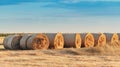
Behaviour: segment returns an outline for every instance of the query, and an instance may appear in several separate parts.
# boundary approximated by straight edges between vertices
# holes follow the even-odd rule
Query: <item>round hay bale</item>
[[[92,33],[94,37],[95,42],[94,43],[95,46],[102,46],[106,44],[106,38],[105,34],[101,33]]]
[[[20,49],[20,39],[23,37],[19,35],[11,35],[9,36],[5,39],[7,41],[4,41],[4,45],[6,49],[16,50]]]
[[[20,45],[21,49],[25,50],[26,48],[27,50],[27,41],[31,36],[31,34],[24,34],[20,41]]]
[[[50,45],[49,43],[49,48],[54,49],[60,49],[64,48],[64,38],[62,34],[63,33],[46,33],[46,34],[49,39]]]
[[[0,37],[0,45],[3,45],[3,42],[5,37]]]
[[[119,37],[117,33],[114,33],[111,40],[112,43],[117,42],[119,41]]]
[[[82,40],[82,47],[93,47],[94,45],[94,37],[92,33],[83,33],[81,34]]]
[[[114,43],[119,41],[119,37],[117,33],[104,33],[106,36],[107,43]]]
[[[5,49],[9,49],[8,45],[7,47],[8,38],[12,36],[13,35],[8,35],[10,36],[7,36],[4,38],[3,45]]]
[[[81,48],[81,37],[79,33],[66,33],[62,35],[64,36],[64,41],[65,45],[63,45],[67,48],[72,48],[70,47],[77,48]]]
[[[119,37],[119,42],[120,40],[120,33],[117,33]]]
[[[76,44],[75,48],[81,48],[81,44],[82,42],[81,37],[79,33],[76,33],[76,38],[75,36],[76,40],[75,38],[75,44]]]
[[[48,49],[49,45],[49,41],[47,36],[44,34],[38,33],[40,34],[34,34],[30,37],[29,38],[27,41],[27,48],[30,49],[36,50],[41,49]]]

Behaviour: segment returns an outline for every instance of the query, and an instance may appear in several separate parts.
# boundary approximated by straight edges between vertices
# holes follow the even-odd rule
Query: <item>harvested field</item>
[[[3,67],[25,67],[23,66],[28,67],[94,67],[92,66],[99,67],[119,67],[120,65],[120,49],[118,47],[114,47],[107,45],[100,47],[83,48],[77,48],[79,49],[71,48],[66,48],[65,50],[65,48],[61,50],[62,49],[57,49],[41,50],[16,50],[18,51],[14,50],[5,50],[1,44],[0,49],[0,66]]]
[[[52,42],[54,44],[54,40],[56,40],[55,42],[57,42],[55,45],[60,43],[63,38],[60,38],[60,40],[59,40],[59,36],[61,36],[61,34],[56,35],[51,34],[53,35],[48,34],[50,35],[39,34],[27,35],[22,36],[21,40],[18,40],[20,39],[15,37],[18,37],[14,35],[14,36],[11,35],[6,38],[5,39],[4,43],[8,43],[6,45],[0,45],[0,58],[1,56],[0,62],[0,66],[3,67],[94,67],[92,66],[99,67],[119,67],[120,65],[120,42],[116,39],[118,39],[116,35],[116,34],[108,36],[106,38],[109,37],[109,41],[108,39],[107,42],[110,41],[110,42],[113,41],[112,43],[106,44],[105,39],[105,35],[101,34],[85,33],[81,34],[67,34],[67,36],[63,34],[63,36],[65,40],[65,45],[66,47],[66,42],[68,43],[67,46],[69,46],[69,48],[62,47],[62,49],[48,49],[49,45],[49,42],[48,38],[53,38],[53,40],[49,41]],[[13,45],[16,49],[17,47],[15,46],[18,46],[24,49],[35,49],[33,50],[6,50],[9,49],[13,49]],[[80,48],[81,45],[80,44],[82,43],[82,47],[83,46],[88,48]],[[79,44],[79,46],[77,46],[75,47],[75,44]],[[19,41],[21,42],[20,45],[16,45],[20,42]],[[103,44],[104,42],[104,45],[100,46],[99,45]],[[7,45],[9,42],[10,44],[11,45]],[[52,36],[50,37],[46,38],[48,37],[46,36]],[[98,44],[97,46],[95,45]],[[11,46],[12,44],[12,48]],[[74,46],[75,48],[73,48]],[[10,38],[12,39],[9,39]]]

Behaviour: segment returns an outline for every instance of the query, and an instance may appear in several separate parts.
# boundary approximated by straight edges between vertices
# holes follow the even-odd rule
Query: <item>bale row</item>
[[[66,48],[76,48],[87,47],[102,46],[106,44],[107,43],[111,43],[118,42],[119,40],[119,34],[115,33],[114,34],[108,33],[62,33],[64,34],[60,33],[42,33],[44,34],[39,33],[37,34],[32,34],[16,35],[10,35],[5,38],[3,43],[5,48],[8,49],[24,49],[22,50],[30,49],[34,50],[39,49],[49,49],[47,48],[54,49],[61,49],[65,47]]]
[[[42,34],[26,34],[22,36],[18,35],[10,35],[5,38],[3,43],[5,48],[8,49],[12,49],[10,50],[14,49],[12,50],[23,49],[34,49],[32,50],[41,49],[47,49],[49,46],[49,41],[46,35]]]
[[[7,36],[4,40],[4,43],[3,44],[6,49],[24,49],[22,50],[31,49],[35,50],[40,49],[46,49],[50,48],[53,49],[51,48],[56,49],[60,49],[64,47],[64,39],[61,33],[58,33],[54,34],[53,33],[49,34],[51,33],[43,34],[39,33],[41,34],[25,34],[21,36],[22,35],[11,35]]]

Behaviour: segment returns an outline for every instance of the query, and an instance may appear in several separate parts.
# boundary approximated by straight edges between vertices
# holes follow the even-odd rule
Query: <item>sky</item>
[[[120,32],[120,0],[0,0],[0,33],[4,33],[19,32],[21,33],[22,32],[26,33],[31,32],[29,33],[38,32],[60,32],[82,32]]]

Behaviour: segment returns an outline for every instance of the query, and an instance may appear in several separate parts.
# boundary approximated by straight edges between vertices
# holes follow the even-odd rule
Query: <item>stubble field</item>
[[[0,49],[0,66],[3,67],[94,67],[92,66],[99,67],[119,67],[120,65],[120,49],[119,47],[107,46],[100,47],[88,48],[82,48],[78,49],[72,48],[67,48],[56,50],[58,49],[38,50],[5,50],[3,46],[1,44]]]

